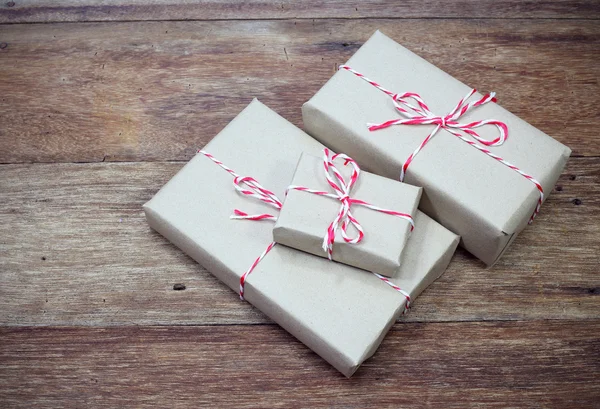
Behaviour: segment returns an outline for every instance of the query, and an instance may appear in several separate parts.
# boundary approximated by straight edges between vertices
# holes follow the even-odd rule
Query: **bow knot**
[[[435,118],[434,119],[434,123],[435,123],[441,127],[444,128],[448,127],[447,126],[447,117],[437,117]]]
[[[355,199],[351,197],[351,193],[352,189],[356,183],[360,174],[360,168],[356,162],[351,158],[344,154],[334,154],[326,148],[324,150],[323,163],[326,179],[329,186],[333,189],[334,193],[312,189],[302,186],[290,185],[287,190],[293,189],[331,198],[339,201],[341,205],[337,215],[327,228],[327,232],[324,237],[322,246],[324,250],[328,254],[328,258],[332,260],[333,246],[338,229],[340,230],[342,238],[349,244],[355,244],[361,242],[364,237],[364,232],[361,225],[351,212],[351,205],[357,205],[407,220],[411,224],[410,231],[414,230],[414,222],[410,214],[398,212],[378,207],[359,199]],[[337,159],[342,159],[345,166],[349,164],[352,166],[350,177],[346,180],[333,162]],[[348,230],[349,226],[353,226],[357,233],[353,236],[349,235]]]
[[[439,130],[443,129],[516,172],[532,182],[536,187],[540,194],[536,207],[529,221],[530,225],[537,215],[544,200],[544,192],[541,183],[533,177],[489,150],[477,143],[478,142],[486,146],[498,146],[503,144],[508,137],[508,128],[505,123],[494,119],[482,120],[463,124],[456,121],[472,109],[491,102],[497,103],[496,94],[492,91],[476,101],[467,103],[467,100],[477,91],[473,89],[462,99],[458,103],[450,113],[444,117],[434,115],[422,99],[419,94],[410,92],[399,95],[388,90],[346,65],[342,65],[338,68],[347,70],[392,98],[393,103],[396,109],[404,118],[387,121],[381,124],[367,124],[370,131],[386,128],[393,125],[437,125],[435,129],[428,135],[408,158],[402,166],[400,176],[400,181],[404,180],[407,168],[414,158],[429,141]],[[474,129],[490,124],[498,129],[499,134],[493,141],[481,137]],[[416,105],[410,103],[409,99],[415,100]],[[468,136],[472,137],[476,142],[468,138]]]
[[[255,179],[249,176],[241,176],[237,175],[234,176],[233,185],[236,190],[242,194],[256,199],[269,205],[280,211],[283,205],[282,203],[273,192],[265,188]],[[269,214],[257,214],[251,215],[238,209],[234,209],[234,215],[230,216],[231,219],[266,220],[277,220],[276,216]]]
[[[329,259],[331,259],[333,250],[333,245],[338,228],[344,240],[348,243],[356,244],[363,240],[364,234],[362,227],[358,221],[352,214],[350,208],[352,204],[352,200],[350,194],[360,174],[360,168],[356,162],[351,158],[344,154],[334,154],[325,147],[323,159],[325,174],[328,183],[335,192],[334,198],[338,199],[341,203],[340,209],[336,217],[328,227],[327,234],[324,238],[322,248],[327,252]],[[353,170],[348,180],[345,179],[334,163],[337,158],[344,159],[344,166],[351,165]],[[352,238],[348,233],[348,228],[351,224],[357,232]]]
[[[349,207],[352,203],[352,199],[347,195],[343,195],[339,197],[339,199],[341,202]]]
[[[457,121],[471,110],[490,102],[496,102],[495,93],[490,93],[485,95],[477,101],[468,102],[469,98],[475,94],[477,90],[473,89],[446,115],[442,116],[434,114],[418,93],[410,92],[399,94],[394,94],[392,99],[395,109],[403,118],[388,121],[378,124],[368,124],[368,128],[372,131],[387,128],[394,125],[436,125],[435,129],[430,133],[402,167],[400,181],[404,180],[406,170],[412,159],[439,130],[443,129],[455,136],[464,140],[466,139],[461,132],[471,137],[485,146],[498,146],[503,144],[508,136],[508,126],[499,120],[489,119],[463,123]],[[490,140],[483,137],[475,130],[486,125],[495,126],[499,133],[497,137]]]

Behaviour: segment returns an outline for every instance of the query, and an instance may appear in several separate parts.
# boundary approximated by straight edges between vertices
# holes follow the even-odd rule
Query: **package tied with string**
[[[306,131],[318,140],[336,151],[346,153],[357,161],[365,170],[424,188],[419,208],[446,227],[461,236],[461,245],[489,266],[495,263],[519,233],[537,214],[542,203],[553,188],[570,155],[570,149],[498,105],[494,93],[482,95],[377,31],[303,107],[303,120]]]
[[[401,264],[403,251],[414,227],[413,216],[416,212],[422,189],[367,172],[362,172],[353,159],[343,154],[335,154],[325,147],[320,158],[305,153],[301,155],[273,232],[274,241],[306,252],[360,268],[388,277],[394,277]]]
[[[301,153],[320,155],[325,147],[259,102],[255,100],[246,108],[168,182],[144,207],[149,225],[198,262],[232,289],[301,341],[346,376],[351,376],[363,361],[373,354],[389,329],[413,299],[445,271],[459,238],[419,211],[415,214],[415,229],[404,251],[403,263],[394,279],[380,278],[369,272],[274,243],[272,239],[273,224]]]

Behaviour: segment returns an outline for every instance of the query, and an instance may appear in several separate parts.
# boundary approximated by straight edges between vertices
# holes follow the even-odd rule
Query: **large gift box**
[[[461,245],[488,265],[492,265],[537,213],[541,204],[551,191],[570,155],[570,149],[499,106],[493,93],[482,95],[377,31],[303,107],[303,121],[307,132],[334,150],[345,153],[352,157],[366,170],[424,188],[420,209],[449,229],[461,236]]]
[[[350,377],[363,361],[373,354],[388,330],[404,310],[408,302],[422,291],[445,270],[458,243],[458,237],[419,211],[415,215],[415,229],[407,243],[401,267],[393,279],[379,277],[372,273],[274,243],[272,235],[273,223],[269,218],[277,218],[277,209],[292,178],[299,156],[303,152],[317,156],[324,150],[322,145],[263,105],[255,100],[169,181],[144,207],[149,225],[197,261],[237,293],[243,289],[244,298],[292,334],[345,375]],[[272,215],[258,221],[230,219],[234,208],[237,215]],[[258,201],[250,188],[262,198]]]

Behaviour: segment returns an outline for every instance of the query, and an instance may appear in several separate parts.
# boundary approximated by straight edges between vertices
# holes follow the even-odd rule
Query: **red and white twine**
[[[356,162],[351,158],[344,154],[334,154],[328,149],[324,148],[323,163],[325,176],[329,185],[333,189],[334,193],[312,189],[302,186],[290,185],[287,190],[297,190],[335,199],[340,201],[341,205],[337,214],[328,227],[323,240],[323,248],[327,253],[329,259],[332,260],[333,248],[336,234],[341,225],[341,236],[347,243],[354,244],[361,242],[364,237],[364,231],[361,225],[351,212],[351,206],[356,205],[366,207],[373,210],[407,220],[411,226],[410,231],[414,230],[414,222],[411,215],[379,207],[358,199],[350,197],[351,191],[357,181],[360,174],[360,168]],[[334,163],[337,158],[344,160],[344,165],[350,164],[352,168],[350,179],[346,181]],[[347,230],[350,224],[353,226],[357,232],[356,236],[350,237]]]
[[[540,195],[535,209],[530,218],[529,223],[537,216],[544,198],[543,188],[540,182],[514,165],[464,135],[466,134],[485,146],[498,146],[503,144],[508,137],[508,128],[506,124],[500,121],[491,119],[462,123],[458,122],[458,119],[473,109],[491,102],[496,102],[495,93],[488,93],[477,101],[467,102],[470,97],[477,92],[474,88],[463,98],[457,104],[446,116],[439,116],[432,113],[419,94],[411,92],[400,94],[394,93],[388,90],[346,65],[342,65],[338,68],[347,70],[370,84],[392,98],[393,103],[397,111],[403,118],[392,120],[379,124],[368,124],[369,131],[373,131],[386,128],[395,125],[437,125],[434,129],[419,145],[403,164],[400,175],[400,181],[404,180],[407,169],[415,157],[440,129],[443,129],[513,170],[533,183],[539,191]],[[487,125],[495,126],[500,135],[491,141],[480,136],[475,129]],[[414,101],[411,105],[410,100]]]
[[[279,210],[282,208],[282,203],[273,192],[265,188],[254,178],[247,176],[242,177],[225,165],[211,154],[201,150],[197,151],[210,159],[233,176],[234,177],[233,184],[235,189],[242,194],[261,201]],[[236,209],[230,219],[264,220],[275,220],[278,218],[270,214],[262,214],[250,215],[240,210]]]
[[[244,177],[240,176],[211,154],[201,150],[197,152],[204,155],[229,173],[234,177],[233,184],[235,189],[242,194],[261,201],[280,210],[282,207],[282,203],[274,193],[265,188],[253,178],[248,176]],[[248,277],[260,262],[269,252],[275,246],[276,242],[271,242],[259,257],[254,261],[250,267],[240,278],[240,292],[239,290],[240,299],[244,300],[244,293],[245,283]],[[264,220],[275,220],[278,218],[270,214],[260,214],[250,215],[240,210],[234,209],[234,215],[230,216],[231,219],[241,219],[257,221]]]
[[[403,314],[405,314],[408,310],[410,306],[411,300],[411,298],[409,294],[400,288],[400,287],[393,283],[386,277],[379,274],[373,272],[373,274],[383,281],[395,290],[399,292],[406,298],[406,302],[404,308]]]
[[[273,192],[265,188],[252,177],[242,177],[211,154],[201,149],[196,152],[202,154],[226,171],[234,177],[234,188],[243,195],[259,200],[272,206],[279,210],[283,207],[282,203]],[[241,300],[244,300],[244,290],[247,277],[250,275],[260,262],[271,250],[277,243],[272,241],[267,247],[254,261],[250,267],[240,278],[240,287],[239,294]],[[240,219],[256,221],[265,220],[270,220],[274,221],[278,217],[268,214],[262,214],[250,215],[240,210],[236,209],[230,219]],[[376,273],[372,273],[400,293],[406,298],[404,313],[406,312],[410,304],[410,295],[394,284],[387,278]],[[367,207],[372,206],[365,202],[359,201],[355,204],[360,204]],[[411,232],[414,224],[411,217]],[[379,208],[372,207],[375,211]],[[330,195],[327,191],[324,195]],[[356,169],[361,172],[357,165]],[[343,155],[344,158],[351,159]],[[331,161],[336,159],[332,157]],[[337,156],[342,158],[342,155]]]

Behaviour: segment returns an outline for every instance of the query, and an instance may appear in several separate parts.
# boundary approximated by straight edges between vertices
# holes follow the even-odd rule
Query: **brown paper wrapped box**
[[[259,263],[245,283],[245,299],[263,312],[345,375],[350,377],[362,362],[373,354],[388,330],[403,311],[406,298],[371,273],[277,244]],[[233,177],[204,155],[198,154],[175,175],[144,207],[149,225],[189,255],[236,292],[242,275],[272,241],[272,221],[230,220],[232,209],[237,208],[252,213],[273,212],[273,208],[238,193],[232,186]],[[317,155],[324,149],[322,145],[263,105],[255,100],[215,137],[204,149],[241,175],[251,176],[282,198],[291,179],[300,153],[304,151]],[[409,242],[401,269],[394,281],[414,298],[444,271],[458,243],[458,237],[419,212],[416,217],[416,229]]]
[[[425,188],[419,208],[449,229],[461,236],[461,245],[488,265],[492,265],[527,224],[541,195],[533,183],[501,163],[444,130],[440,129],[408,167],[404,182]],[[343,152],[354,158],[365,170],[398,180],[403,164],[411,154],[434,129],[436,125],[397,125],[374,131],[368,129],[366,123],[379,123],[402,118],[395,109],[392,98],[351,72],[341,68],[303,107],[303,119],[306,132],[336,151]],[[394,93],[416,92],[420,95],[433,113],[444,116],[450,112],[471,88],[462,83],[377,31],[345,64]],[[470,111],[457,121],[464,123],[486,119],[494,119],[504,122],[508,127],[508,138],[502,145],[489,147],[490,151],[515,165],[541,182],[546,198],[551,191],[570,155],[570,149],[494,103],[488,103]],[[476,130],[483,137],[492,141],[498,134],[497,128],[488,125]],[[475,101],[482,95],[476,94],[471,99]]]
[[[341,228],[337,231],[332,253],[332,260],[390,277],[394,277],[400,265],[403,251],[411,232],[411,221],[358,205],[350,207],[353,216],[363,228],[364,234],[362,241],[354,244],[345,242],[341,234]],[[323,249],[323,242],[329,226],[338,213],[341,204],[339,200],[299,190],[289,189],[273,231],[273,241],[322,257],[328,257],[328,252]],[[422,189],[363,171],[351,189],[350,198],[362,200],[378,207],[415,216]],[[334,192],[326,178],[322,158],[302,153],[290,184],[324,192]],[[343,160],[337,159],[335,164],[346,183],[350,180],[352,167],[347,164],[343,166]],[[350,225],[348,232],[349,237],[356,237],[357,231]]]

